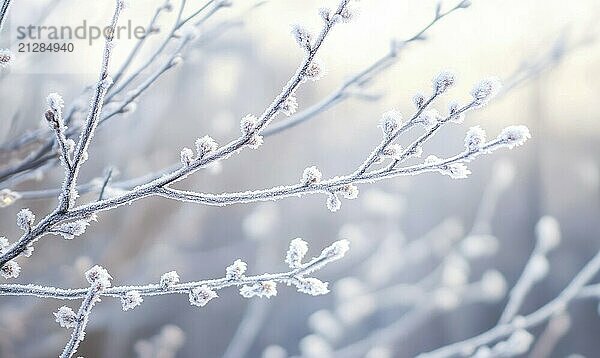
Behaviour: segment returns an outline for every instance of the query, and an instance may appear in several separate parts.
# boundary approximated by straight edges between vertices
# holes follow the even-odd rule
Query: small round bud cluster
[[[292,34],[294,37],[299,46],[308,51],[312,50],[311,49],[312,35],[306,29],[299,25],[294,25],[292,28]]]
[[[77,321],[77,317],[74,311],[70,308],[66,306],[61,306],[57,312],[53,313],[55,317],[55,321],[63,328],[71,328],[75,327]]]
[[[341,207],[341,202],[338,197],[335,193],[330,193],[327,198],[326,203],[328,209],[332,212],[337,212]]]
[[[281,103],[280,108],[281,112],[283,112],[286,116],[290,116],[294,114],[297,110],[298,106],[297,100],[295,96],[290,95],[289,97],[288,97]]]
[[[123,311],[127,311],[136,307],[140,305],[143,301],[143,299],[139,291],[132,290],[125,293],[125,295],[121,298],[122,306]]]
[[[501,87],[501,84],[499,80],[495,78],[489,78],[481,81],[471,90],[471,94],[473,98],[474,102],[475,108],[481,107],[488,103],[499,91]]]
[[[291,241],[289,248],[286,254],[285,262],[290,266],[288,267],[295,269],[300,267],[302,263],[302,260],[308,251],[308,244],[304,240],[300,238],[296,238]]]
[[[248,139],[247,145],[252,149],[256,149],[260,147],[260,146],[264,144],[264,140],[263,136],[256,134],[254,135]]]
[[[254,131],[257,127],[258,123],[258,119],[256,116],[252,115],[245,115],[240,122],[240,127],[241,133],[245,136],[249,135],[254,132]]]
[[[160,281],[160,286],[162,289],[166,289],[178,283],[179,283],[180,279],[179,276],[176,271],[172,271],[165,273],[161,276]]]
[[[324,67],[323,66],[320,60],[316,59],[313,59],[306,69],[303,74],[303,79],[308,80],[315,81],[319,80],[324,77],[325,73]]]
[[[196,149],[198,157],[201,158],[208,154],[217,150],[218,146],[217,142],[212,138],[209,136],[204,136],[202,137],[197,139],[195,143],[196,145]]]
[[[396,110],[392,110],[384,113],[383,114],[380,121],[380,126],[387,137],[393,136],[400,126],[402,122],[402,116],[400,112]]]
[[[474,126],[469,129],[466,135],[464,140],[466,149],[470,152],[474,152],[479,150],[485,143],[486,139],[486,132],[479,126]]]
[[[467,178],[470,173],[471,175],[471,172],[464,163],[452,163],[443,167],[440,171],[444,174],[449,176],[453,179],[462,179]]]
[[[189,293],[189,300],[190,304],[195,306],[204,307],[211,300],[218,297],[217,293],[206,285],[202,285],[204,286],[192,288]]]
[[[238,258],[234,263],[226,268],[226,278],[231,280],[235,279],[239,279],[242,278],[245,273],[247,269],[247,264]]]
[[[24,231],[28,231],[32,229],[31,228],[35,220],[35,216],[29,209],[25,208],[18,212],[17,217],[16,223],[19,228]]]
[[[87,271],[86,270],[85,276],[88,282],[94,287],[99,290],[103,290],[111,286],[111,280],[112,278],[108,271],[100,266],[96,265]]]
[[[21,269],[20,265],[16,262],[16,261],[12,260],[4,264],[4,265],[0,270],[0,275],[6,279],[15,278],[19,276]]]
[[[13,62],[14,60],[14,56],[12,52],[10,50],[6,49],[0,49],[0,69],[9,67]]]
[[[59,225],[51,231],[62,236],[67,240],[71,240],[78,236],[82,235],[86,230],[89,225],[89,222],[85,220],[78,220],[74,221]]]
[[[448,88],[452,87],[455,83],[455,78],[454,74],[448,71],[443,71],[434,78],[432,82],[432,87],[435,94],[438,95],[442,94],[447,91]]]
[[[358,197],[359,191],[357,187],[355,185],[351,184],[346,184],[340,188],[339,192],[343,197],[347,199],[352,200],[356,199]]]
[[[413,103],[417,109],[421,109],[425,103],[425,98],[423,94],[422,93],[418,93],[413,96]]]
[[[308,294],[314,296],[323,295],[329,293],[328,284],[329,283],[323,282],[316,278],[300,278],[296,284],[297,290],[302,293]]]
[[[526,126],[520,125],[515,125],[504,128],[500,134],[499,133],[498,139],[504,142],[511,149],[517,146],[524,144],[527,140],[531,138],[529,130]]]
[[[438,124],[438,123],[442,118],[442,117],[438,111],[434,109],[429,110],[425,111],[419,116],[419,120],[421,124],[427,128],[430,128]]]
[[[190,149],[186,147],[181,150],[180,156],[181,162],[184,166],[189,167],[193,161],[194,159],[194,152]]]
[[[270,281],[263,281],[255,283],[251,285],[245,285],[240,288],[240,295],[245,298],[260,297],[270,298],[276,296],[277,294],[276,282],[268,280]]]
[[[305,185],[310,185],[315,184],[321,181],[322,177],[322,174],[316,166],[312,166],[305,169],[302,176],[302,183]]]

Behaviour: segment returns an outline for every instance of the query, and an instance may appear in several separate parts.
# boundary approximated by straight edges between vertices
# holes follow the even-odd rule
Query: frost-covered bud
[[[519,329],[514,332],[509,338],[506,342],[505,349],[502,355],[511,356],[524,354],[528,352],[535,338],[532,334],[523,329]]]
[[[342,186],[338,192],[345,198],[351,200],[355,199],[358,197],[359,191],[357,187],[355,185],[351,184],[345,184],[347,185]]]
[[[295,269],[300,267],[302,263],[302,260],[308,251],[308,244],[304,240],[300,238],[296,238],[291,241],[289,248],[286,254],[285,262],[290,266],[288,267]]]
[[[0,68],[6,68],[10,66],[13,62],[14,60],[14,56],[12,52],[10,50],[6,49],[0,49]]]
[[[358,13],[356,9],[351,9],[348,4],[347,6],[343,8],[339,15],[335,15],[335,16],[334,20],[340,22],[347,23],[351,21],[356,17]]]
[[[16,261],[13,260],[9,261],[2,267],[0,271],[0,275],[6,279],[15,278],[19,276],[21,269],[20,265],[16,262]]]
[[[254,135],[248,139],[247,145],[252,149],[256,149],[260,147],[260,146],[264,144],[264,140],[263,136],[256,134]]]
[[[507,288],[507,284],[503,274],[496,270],[488,270],[482,275],[481,282],[481,287],[483,294],[487,297],[492,300],[497,300],[502,298],[506,293]]]
[[[294,114],[297,110],[298,106],[297,100],[295,96],[290,95],[289,97],[288,97],[281,103],[280,108],[281,112],[285,114],[286,116],[290,116]]]
[[[470,173],[471,175],[471,171],[468,168],[464,163],[453,163],[447,165],[440,169],[441,173],[449,176],[453,179],[463,179],[467,178]]]
[[[179,276],[176,271],[172,271],[165,273],[161,276],[160,281],[160,287],[164,289],[166,289],[178,283],[179,283],[180,279]]]
[[[442,160],[438,157],[434,155],[430,155],[425,159],[424,164],[430,166],[431,166],[439,164],[441,161]]]
[[[459,104],[456,102],[451,102],[448,106],[449,117],[449,121],[460,124],[464,122],[465,116],[464,111],[461,111]]]
[[[314,296],[323,295],[329,293],[328,284],[327,282],[323,282],[318,279],[314,278],[300,278],[296,284],[298,292],[305,293]]]
[[[0,208],[7,207],[11,205],[21,197],[21,195],[9,189],[4,189],[0,190]]]
[[[132,309],[140,305],[143,301],[143,299],[139,291],[132,290],[125,293],[125,295],[121,297],[122,308],[124,312],[125,311]]]
[[[455,83],[455,75],[448,71],[443,71],[438,74],[432,81],[432,87],[435,94],[439,95],[445,92],[448,88],[452,87]]]
[[[216,292],[205,285],[199,287],[195,287],[190,290],[189,295],[189,300],[190,304],[196,306],[203,307],[211,300],[218,297]]]
[[[302,184],[305,185],[310,185],[315,184],[321,181],[322,177],[322,174],[316,166],[312,166],[307,168],[303,171],[302,180]]]
[[[82,235],[86,230],[89,225],[89,222],[85,220],[79,220],[59,225],[58,227],[53,228],[51,232],[61,235],[64,239],[71,240],[78,236]]]
[[[334,242],[332,245],[331,245],[323,250],[320,256],[326,258],[330,259],[335,260],[342,258],[348,251],[350,247],[349,246],[349,241],[345,239]]]
[[[209,136],[204,136],[202,137],[197,139],[195,143],[196,145],[196,149],[198,157],[201,158],[206,155],[217,150],[218,146],[217,142],[212,138]]]
[[[341,202],[336,194],[332,193],[330,193],[327,198],[326,203],[328,209],[332,212],[337,212],[341,207]]]
[[[471,94],[473,98],[475,107],[476,108],[482,107],[486,104],[497,94],[501,87],[501,84],[499,80],[495,78],[489,78],[481,81],[471,90]]]
[[[240,290],[240,295],[246,298],[259,297],[263,297],[270,298],[277,295],[276,282],[272,281],[261,281],[263,282],[258,282],[251,285],[244,285]]]
[[[419,120],[421,124],[427,128],[430,128],[436,125],[442,118],[442,117],[438,111],[434,109],[429,110],[425,111],[419,116]]]
[[[99,290],[105,289],[111,286],[111,280],[112,278],[108,271],[100,266],[96,265],[87,271],[86,270],[85,276],[88,282],[93,286]]]
[[[21,210],[20,210],[17,215],[17,226],[21,229],[25,231],[29,231],[31,228],[35,220],[35,216],[29,209],[25,208]]]
[[[417,109],[421,109],[423,106],[425,102],[425,98],[423,94],[422,93],[418,93],[413,96],[413,102],[415,106]]]
[[[537,244],[540,251],[546,253],[552,250],[557,247],[560,243],[561,239],[560,226],[557,220],[550,216],[545,216],[540,219],[536,225],[535,230],[537,238]]]
[[[402,147],[398,144],[391,144],[382,149],[381,154],[384,158],[385,157],[391,158],[395,160],[399,160],[402,154]]]
[[[194,159],[194,154],[192,150],[186,147],[181,150],[180,157],[181,162],[185,167],[189,167],[193,161]]]
[[[10,242],[4,237],[0,237],[0,254],[5,253],[10,245]]]
[[[391,110],[382,114],[379,127],[380,126],[387,137],[391,137],[397,131],[400,126],[402,122],[402,116],[400,112],[396,110]]]
[[[240,122],[240,127],[241,133],[245,136],[246,136],[252,133],[257,127],[258,123],[258,119],[256,116],[252,115],[245,115]]]
[[[320,79],[325,76],[325,71],[323,66],[320,60],[316,59],[313,59],[306,69],[303,74],[303,78],[306,80],[316,81]]]
[[[61,306],[57,312],[53,313],[55,317],[55,321],[63,328],[71,328],[75,327],[77,321],[77,317],[75,312],[70,308],[66,306]]]
[[[22,254],[23,254],[24,257],[31,257],[34,251],[34,249],[33,245],[29,244],[31,245],[27,245],[25,249]]]
[[[466,135],[464,140],[466,149],[470,152],[474,152],[479,150],[486,141],[486,132],[479,126],[474,126],[469,129]]]
[[[531,136],[529,130],[526,126],[522,125],[515,125],[504,128],[500,134],[499,133],[498,139],[503,141],[508,147],[512,149],[513,147],[523,145]]]
[[[323,21],[328,22],[331,20],[331,10],[327,8],[323,7],[321,8],[320,8],[318,12]]]
[[[306,29],[299,25],[294,25],[292,28],[292,34],[294,37],[299,46],[308,51],[310,51],[311,48],[312,36]]]
[[[247,269],[247,264],[238,258],[234,263],[226,268],[226,278],[231,280],[235,279],[239,279],[242,278]]]
[[[76,144],[74,140],[72,139],[67,139],[65,142],[65,146],[68,154],[72,155],[74,151]]]
[[[54,111],[58,113],[61,113],[64,106],[64,101],[61,95],[57,93],[50,93],[47,97],[47,103],[49,108]]]

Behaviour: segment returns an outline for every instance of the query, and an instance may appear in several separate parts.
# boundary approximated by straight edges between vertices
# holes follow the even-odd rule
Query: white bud
[[[160,287],[164,289],[166,289],[178,283],[179,283],[180,279],[179,276],[176,271],[172,271],[165,273],[161,276],[160,281]]]
[[[308,244],[304,240],[300,238],[296,238],[291,241],[289,248],[286,254],[285,262],[289,265],[289,267],[294,269],[300,267],[302,263],[302,260],[308,251]]]
[[[197,139],[195,145],[196,143],[196,147],[197,153],[199,158],[201,158],[207,154],[208,154],[217,150],[218,146],[218,145],[214,139],[209,136],[204,136],[202,137]]]
[[[474,152],[479,150],[485,143],[486,139],[486,132],[479,126],[474,126],[469,129],[466,135],[464,140],[466,149],[470,152]]]
[[[192,288],[189,293],[189,300],[190,304],[196,306],[203,307],[211,300],[218,297],[216,292],[205,285],[204,286]]]
[[[560,226],[557,220],[550,216],[545,216],[540,219],[536,225],[535,230],[537,237],[537,244],[539,248],[542,252],[546,253],[552,250],[557,247],[560,243],[561,239]]]
[[[257,127],[258,123],[258,119],[256,116],[252,115],[245,115],[247,116],[243,117],[240,123],[240,129],[242,133],[244,136],[248,135],[254,131]]]
[[[319,171],[317,167],[313,166],[312,166],[305,169],[302,176],[302,182],[304,185],[308,185],[315,184],[321,181],[322,177],[322,173]]]
[[[189,167],[193,161],[194,159],[194,154],[192,150],[186,147],[181,150],[180,156],[181,162],[184,166]]]
[[[232,280],[238,279],[242,278],[247,269],[247,264],[238,258],[234,263],[226,268],[226,278]]]
[[[298,106],[297,100],[295,96],[290,95],[289,97],[288,97],[281,103],[280,108],[281,112],[285,114],[286,116],[290,116],[294,114],[297,110]]]
[[[16,262],[16,261],[12,260],[4,264],[0,271],[0,275],[6,279],[15,278],[19,276],[21,269],[20,265]]]
[[[501,84],[499,80],[495,78],[489,78],[481,81],[472,89],[471,94],[475,103],[476,108],[483,106],[486,104],[497,94],[501,87]]]
[[[246,298],[259,297],[263,297],[270,298],[277,295],[276,283],[273,281],[261,281],[263,282],[258,282],[251,285],[244,285],[240,290],[240,295]]]
[[[520,125],[515,125],[504,128],[497,138],[502,141],[503,141],[505,145],[512,149],[513,147],[523,145],[531,136],[529,130],[526,126]]]
[[[433,90],[435,94],[439,95],[445,92],[448,88],[452,87],[455,83],[455,78],[454,74],[448,71],[441,72],[433,79],[432,84]]]
[[[29,209],[25,208],[21,210],[20,210],[17,215],[17,226],[21,229],[25,231],[29,231],[35,220],[35,216]]]
[[[292,28],[292,34],[294,37],[299,46],[308,51],[311,49],[312,36],[306,29],[299,25],[294,25]]]
[[[121,297],[122,307],[123,311],[126,311],[134,308],[140,305],[143,301],[143,299],[139,291],[132,290],[125,293],[125,295]]]
[[[319,280],[315,278],[300,278],[296,284],[298,292],[305,293],[314,296],[323,295],[329,293],[328,284]]]
[[[442,118],[440,114],[437,110],[433,109],[425,111],[419,116],[419,120],[421,124],[427,128],[430,128],[436,125]]]
[[[335,193],[330,193],[327,198],[326,203],[328,209],[332,212],[337,212],[341,207],[341,202]]]
[[[417,109],[421,109],[423,106],[425,102],[425,98],[423,94],[422,93],[418,93],[413,96],[413,102],[415,106]]]
[[[87,271],[86,270],[85,276],[88,282],[93,286],[100,290],[106,289],[111,286],[111,280],[112,278],[108,271],[100,266],[96,265]]]
[[[396,110],[391,110],[382,114],[380,122],[380,126],[387,137],[391,137],[397,130],[400,126],[402,122],[402,116],[400,112]]]
[[[63,328],[72,328],[76,326],[77,317],[74,311],[70,308],[66,306],[61,306],[57,312],[53,313],[55,317],[55,321]]]
[[[325,76],[325,71],[323,66],[320,60],[316,59],[313,59],[306,69],[303,74],[303,79],[311,80],[312,81],[316,81],[320,79]]]
[[[358,197],[359,191],[357,187],[355,185],[351,184],[346,184],[340,188],[339,193],[345,198],[351,200],[355,199]]]

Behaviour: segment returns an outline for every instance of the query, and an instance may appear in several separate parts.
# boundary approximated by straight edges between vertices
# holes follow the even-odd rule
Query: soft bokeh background
[[[312,254],[339,237],[351,238],[354,246],[348,260],[323,271],[321,277],[331,281],[332,295],[314,298],[280,287],[280,295],[268,302],[244,300],[231,288],[202,310],[189,305],[185,296],[147,298],[141,307],[122,313],[119,301],[106,298],[95,310],[80,354],[89,357],[147,356],[153,345],[167,350],[154,357],[169,357],[169,346],[181,357],[217,357],[222,355],[257,357],[276,357],[282,346],[290,355],[325,356],[327,349],[341,349],[368,337],[369,357],[408,357],[479,333],[495,325],[506,300],[481,300],[412,317],[419,304],[402,302],[409,292],[397,284],[432,286],[423,297],[434,297],[439,278],[428,276],[443,259],[460,255],[457,242],[471,231],[478,214],[486,219],[485,198],[498,193],[489,224],[481,226],[476,234],[492,234],[498,242],[496,255],[468,263],[469,281],[478,281],[486,270],[499,270],[512,287],[535,244],[534,226],[543,215],[553,215],[561,225],[562,243],[550,256],[550,274],[527,298],[522,312],[529,313],[554,297],[599,248],[599,182],[600,47],[591,38],[598,34],[599,2],[480,0],[434,25],[424,41],[411,44],[401,52],[399,62],[376,78],[367,93],[382,96],[378,101],[349,100],[316,116],[308,123],[268,139],[258,151],[246,150],[218,167],[201,172],[179,186],[209,192],[247,190],[297,182],[305,166],[317,165],[327,177],[347,173],[356,167],[380,139],[379,114],[394,107],[409,116],[412,112],[411,97],[418,91],[429,91],[430,79],[443,68],[457,72],[459,83],[437,106],[442,111],[448,99],[465,100],[473,83],[491,74],[508,80],[520,66],[546,58],[559,41],[565,45],[560,57],[480,111],[472,112],[463,126],[449,126],[425,147],[425,154],[450,155],[461,150],[465,129],[478,123],[493,136],[508,124],[528,124],[534,137],[523,148],[486,157],[471,164],[472,177],[459,181],[432,174],[362,186],[358,201],[344,201],[340,212],[329,213],[321,196],[215,209],[152,198],[102,214],[84,237],[71,241],[49,238],[39,241],[33,259],[22,263],[24,270],[18,281],[69,287],[84,285],[83,272],[95,263],[107,267],[116,284],[153,283],[166,271],[177,270],[184,280],[218,277],[235,258],[245,259],[251,273],[284,270],[283,256],[291,238],[302,237],[311,244]],[[290,35],[290,24],[301,23],[316,31],[319,26],[318,7],[336,5],[334,0],[274,0],[249,11],[253,1],[234,1],[233,7],[218,13],[205,25],[205,31],[231,20],[237,25],[197,43],[184,54],[185,62],[165,76],[141,98],[136,113],[119,117],[98,132],[82,175],[84,182],[101,176],[106,167],[118,168],[117,181],[155,171],[177,161],[180,149],[207,133],[223,144],[238,135],[238,120],[247,113],[259,114],[291,76],[302,56]],[[297,94],[301,109],[320,100],[339,86],[341,82],[387,52],[391,38],[405,39],[420,29],[433,17],[435,1],[370,0],[359,2],[360,17],[335,29],[319,54],[329,73],[321,82],[305,84]],[[69,104],[95,79],[101,42],[94,47],[78,46],[75,55],[22,55],[0,83],[0,138],[4,141],[39,126],[46,93],[59,90]],[[33,298],[2,298],[0,306],[0,357],[55,357],[69,333],[55,324],[51,313],[63,303]],[[600,349],[596,333],[600,327],[594,300],[576,303],[570,310],[572,325],[550,356],[563,357],[575,352],[593,358]],[[77,2],[62,0],[45,21],[52,24],[79,23],[81,18],[102,25],[111,13],[112,2]],[[55,205],[54,200],[37,200],[1,209],[0,229],[11,240],[19,234],[13,223],[17,210],[28,206],[40,217]],[[33,22],[42,15],[44,1],[16,1],[11,13],[11,24]],[[62,171],[57,169],[10,189],[22,191],[60,186]],[[132,1],[128,16],[144,25],[160,1]],[[425,235],[434,235],[430,243],[412,250],[428,257],[404,262],[410,242],[422,242]],[[390,330],[392,339],[382,342],[379,330],[398,322],[408,322]],[[132,42],[124,40],[116,50],[116,61],[122,60]],[[172,19],[172,13],[164,18],[164,29]],[[201,5],[188,2],[189,12]],[[234,335],[239,326],[246,335]],[[11,29],[4,34],[14,41]]]

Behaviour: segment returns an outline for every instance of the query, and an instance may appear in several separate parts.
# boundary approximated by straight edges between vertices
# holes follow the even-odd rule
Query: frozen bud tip
[[[298,105],[296,97],[292,95],[288,97],[281,103],[280,108],[281,112],[285,114],[286,116],[290,116],[294,114],[297,111]]]
[[[353,184],[346,184],[340,188],[339,193],[346,199],[352,200],[357,198],[359,193],[359,190],[357,186]]]
[[[335,260],[342,258],[348,251],[350,247],[349,241],[345,239],[334,242],[332,245],[331,245],[323,250],[320,257],[324,257]]]
[[[327,198],[326,203],[327,208],[332,212],[337,212],[341,207],[341,202],[338,197],[335,193],[330,193]]]
[[[218,146],[217,142],[212,138],[209,136],[204,136],[202,137],[197,139],[195,145],[196,143],[196,148],[198,156],[201,158],[207,154],[208,154],[217,150]]]
[[[178,283],[179,283],[180,279],[178,273],[175,271],[172,271],[165,273],[161,276],[160,281],[160,287],[164,289],[168,288]]]
[[[63,328],[71,328],[75,327],[77,319],[75,312],[70,308],[66,306],[63,306],[58,309],[58,311],[53,313],[55,317],[55,321]]]
[[[12,260],[6,263],[0,270],[0,275],[6,279],[15,278],[19,276],[21,269],[20,265],[16,262],[16,261]]]
[[[489,78],[481,81],[475,85],[471,92],[474,102],[474,106],[479,107],[483,106],[486,104],[498,93],[501,87],[500,81],[496,78]]]
[[[311,46],[312,36],[306,29],[299,25],[294,25],[291,32],[294,37],[294,38],[300,47],[306,50],[310,50]]]
[[[29,209],[25,208],[18,212],[17,217],[16,223],[19,228],[25,231],[29,231],[31,228],[35,220],[35,216]]]
[[[195,306],[204,307],[211,300],[218,297],[217,293],[206,285],[202,285],[204,286],[192,288],[189,293],[189,300],[190,304]]]
[[[234,261],[234,263],[226,268],[226,278],[229,279],[239,279],[243,277],[247,269],[247,264],[243,261],[239,259],[238,259]]]
[[[327,282],[323,282],[318,279],[314,278],[300,278],[296,285],[299,292],[308,294],[314,296],[323,295],[329,293],[328,284]]]
[[[184,166],[189,167],[193,161],[194,159],[194,154],[192,150],[188,148],[183,148],[180,153],[180,158],[181,162]]]
[[[531,138],[531,135],[528,128],[523,125],[513,125],[503,129],[498,138],[500,140],[511,149],[517,146],[524,144],[527,140]]]
[[[321,181],[322,177],[322,174],[319,169],[315,166],[313,166],[306,168],[303,172],[302,178],[302,182],[304,185],[308,185],[315,184]]]
[[[132,290],[125,293],[125,294],[122,298],[121,296],[122,307],[123,311],[127,311],[136,307],[140,305],[143,301],[143,299],[139,291]]]
[[[308,80],[315,81],[319,80],[325,76],[325,71],[323,65],[321,61],[317,59],[313,59],[305,70],[303,74],[303,78]]]
[[[432,87],[435,94],[439,95],[447,91],[448,88],[452,87],[455,83],[455,76],[452,72],[446,71],[441,71],[432,81]]]
[[[245,298],[260,297],[270,298],[277,295],[276,282],[268,280],[270,281],[263,281],[255,283],[251,285],[245,285],[240,288],[240,295]]]
[[[468,151],[473,152],[478,150],[482,147],[486,140],[486,132],[479,126],[474,126],[469,129],[465,137],[465,146]]]
[[[93,286],[99,289],[105,289],[111,286],[111,280],[112,278],[108,271],[100,266],[96,265],[88,270],[85,274],[86,280]]]
[[[258,119],[256,116],[252,115],[245,115],[240,122],[240,129],[243,135],[248,135],[252,133],[257,127],[258,123]]]
[[[56,112],[61,112],[63,107],[64,107],[64,101],[61,95],[57,93],[50,93],[47,97],[47,101],[48,107],[52,110]]]
[[[391,137],[398,129],[402,123],[402,116],[400,112],[396,110],[391,110],[384,113],[383,114],[380,121],[380,126],[386,136]]]
[[[302,263],[302,260],[308,251],[308,244],[304,240],[300,238],[296,238],[291,241],[289,248],[286,254],[285,262],[290,266],[288,267],[295,269],[300,267]]]

